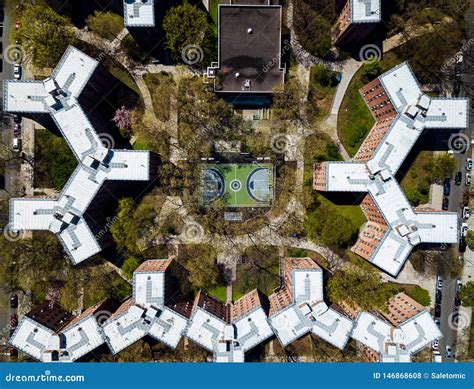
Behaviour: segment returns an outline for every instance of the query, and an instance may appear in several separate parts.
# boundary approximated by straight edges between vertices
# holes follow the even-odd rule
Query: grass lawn
[[[318,75],[321,71],[320,65],[311,66],[310,73],[310,81],[308,93],[308,101],[313,109],[312,112],[312,119],[317,121],[325,118],[329,114],[335,92],[337,88],[329,83],[326,86],[321,84]],[[329,74],[337,75],[336,71]]]
[[[216,27],[217,27],[218,23],[218,16],[219,0],[209,0],[209,9],[210,15]]]
[[[429,202],[429,195],[430,181],[428,177],[426,165],[433,155],[432,151],[424,150],[419,152],[413,163],[409,166],[408,170],[401,181],[400,184],[408,199],[412,205],[416,206],[420,204],[425,204]]]
[[[370,111],[367,107],[358,90],[365,84],[362,80],[362,67],[354,76],[347,90],[339,111],[338,120],[338,135],[346,150],[351,157],[355,155],[363,141],[375,122]]]
[[[202,172],[202,200],[204,204],[209,204],[215,199],[223,196],[231,207],[250,207],[269,206],[273,199],[273,165],[269,164],[232,164],[228,165],[204,165]]]
[[[34,183],[35,187],[40,188],[54,188],[58,190],[62,189],[78,164],[76,159],[66,142],[63,138],[54,134],[50,131],[46,129],[35,129],[35,160]]]
[[[220,285],[206,291],[208,294],[218,299],[223,302],[225,302],[227,297],[227,290],[226,286]]]
[[[352,221],[356,226],[361,226],[368,221],[367,220],[362,211],[361,207],[358,205],[345,205],[335,204],[325,197],[321,195],[317,198],[324,204],[325,203],[335,207],[337,207],[337,211],[342,215],[346,217]]]
[[[339,110],[337,127],[338,129],[338,135],[346,150],[351,157],[355,155],[375,122],[370,111],[367,107],[358,90],[367,83],[363,78],[364,67],[361,67],[351,80]],[[389,70],[402,62],[394,52],[385,53],[383,60],[379,61],[382,73]]]

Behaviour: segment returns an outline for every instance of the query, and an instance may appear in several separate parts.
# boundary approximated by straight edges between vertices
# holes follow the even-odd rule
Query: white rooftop
[[[326,162],[326,170],[327,190],[341,192],[369,192],[375,203],[382,214],[389,229],[381,242],[372,254],[370,261],[393,276],[397,275],[411,251],[412,247],[420,243],[456,243],[458,239],[458,218],[456,214],[444,212],[414,212],[394,176],[417,141],[424,128],[465,128],[468,124],[468,99],[435,99],[423,94],[417,80],[408,64],[404,63],[383,74],[379,78],[398,113],[387,132],[377,147],[371,159],[365,163],[357,162],[352,163]]]
[[[381,18],[381,0],[350,0],[351,17],[351,21],[357,23],[380,22]]]
[[[274,314],[268,319],[273,330],[282,345],[286,346],[310,331],[336,347],[343,349],[349,338],[353,323],[352,321],[329,307],[323,302],[323,282],[322,271],[319,267],[312,269],[295,269],[292,271],[293,299],[293,304]]]
[[[76,360],[103,344],[104,340],[98,324],[94,316],[90,315],[71,325],[65,327],[65,329],[57,333],[45,327],[28,317],[22,319],[9,342],[16,348],[43,362],[52,362],[56,361],[65,362],[71,362]]]
[[[78,161],[78,165],[57,199],[12,199],[10,205],[10,229],[15,230],[49,230],[59,235],[60,239],[71,259],[76,264],[101,251],[100,244],[83,219],[83,215],[106,180],[148,180],[150,168],[149,161],[150,155],[148,151],[116,150],[104,148],[101,140],[77,100],[98,65],[97,61],[70,45],[53,72],[51,77],[43,81],[4,81],[4,107],[7,112],[49,112]]]
[[[154,14],[154,0],[123,0],[124,10],[124,14],[125,26],[130,27],[151,27],[155,25]]]
[[[397,328],[393,327],[384,320],[366,312],[360,313],[355,322],[356,323],[351,336],[356,340],[380,354],[382,362],[409,362],[412,355],[430,344],[434,341],[442,337],[442,334],[430,315],[428,311],[422,311],[417,315],[405,321]]]

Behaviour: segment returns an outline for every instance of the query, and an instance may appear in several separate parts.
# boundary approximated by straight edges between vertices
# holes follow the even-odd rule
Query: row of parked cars
[[[442,210],[448,210],[449,206],[449,197],[451,193],[451,178],[445,178],[443,185],[443,195]],[[473,166],[473,160],[470,158],[466,158],[466,168],[467,172],[465,174],[465,186],[471,186],[472,177],[471,173]],[[454,180],[455,186],[460,186],[462,183],[463,174],[460,170],[455,175]],[[463,218],[466,219],[466,218],[463,212]]]
[[[17,313],[12,313],[10,317],[10,337],[12,336],[14,332],[18,325],[18,317]],[[10,296],[10,307],[15,310],[18,308],[18,295],[14,294]],[[14,347],[10,346],[8,351],[10,355],[11,358],[16,358],[18,355],[18,351]]]

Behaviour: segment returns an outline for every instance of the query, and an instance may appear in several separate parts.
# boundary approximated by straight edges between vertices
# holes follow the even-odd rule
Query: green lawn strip
[[[429,195],[430,181],[427,172],[426,165],[427,163],[433,155],[433,151],[424,150],[419,152],[414,162],[409,166],[408,170],[400,182],[402,188],[411,204],[414,205],[425,204],[429,202]]]
[[[35,129],[35,176],[34,174],[35,187],[44,188],[53,188],[61,190],[77,166],[77,161],[65,140],[61,137],[56,135],[47,129]]]
[[[209,9],[210,15],[216,27],[218,24],[218,14],[219,4],[219,0],[209,0]]]
[[[212,296],[218,299],[223,302],[225,302],[227,297],[227,290],[226,286],[220,285],[217,286],[211,289],[207,290],[207,293]]]
[[[351,157],[355,155],[375,122],[373,117],[365,102],[359,92],[359,89],[367,83],[363,78],[364,66],[355,73],[349,85],[339,110],[337,127],[338,129],[338,135],[346,150]],[[380,62],[380,67],[382,72],[386,72],[402,62],[400,58],[393,52],[388,52]]]
[[[336,208],[339,213],[352,221],[355,226],[361,226],[368,221],[367,220],[362,211],[361,207],[358,205],[345,205],[335,204],[325,197],[321,195],[318,198],[322,204],[327,204],[331,206]]]
[[[363,141],[375,122],[370,111],[367,107],[358,90],[366,84],[361,80],[362,74],[362,68],[355,75],[348,88],[340,108],[338,118],[338,135],[346,150],[351,157],[355,155]]]

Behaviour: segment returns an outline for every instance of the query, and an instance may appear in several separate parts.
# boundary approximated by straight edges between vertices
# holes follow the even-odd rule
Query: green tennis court
[[[217,164],[204,165],[201,172],[201,183],[202,201],[204,205],[209,205],[218,198],[223,197],[225,198],[230,207],[266,207],[271,205],[273,198],[273,165],[269,164],[263,164],[254,163],[250,164],[225,164],[221,165]]]

